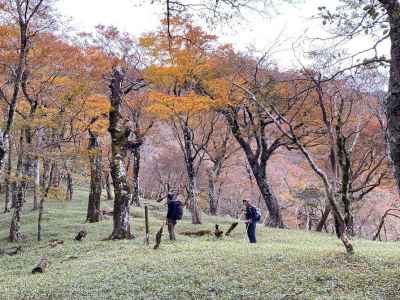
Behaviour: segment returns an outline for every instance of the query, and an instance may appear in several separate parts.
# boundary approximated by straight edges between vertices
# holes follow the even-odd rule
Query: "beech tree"
[[[365,196],[388,180],[386,154],[384,144],[384,131],[379,125],[378,121],[368,108],[368,104],[374,106],[379,104],[376,98],[362,93],[351,87],[349,80],[324,81],[321,74],[305,70],[305,77],[309,80],[310,86],[314,87],[313,92],[309,95],[317,105],[313,108],[309,108],[307,113],[311,123],[303,118],[306,123],[307,139],[312,139],[314,148],[307,151],[315,155],[315,160],[328,175],[331,180],[335,195],[339,200],[341,210],[343,210],[344,220],[347,232],[350,236],[354,235],[354,223],[353,208],[355,204],[363,200]],[[326,207],[317,226],[317,231],[321,231],[331,210],[331,206],[328,202]],[[340,236],[340,229],[336,226],[336,233]],[[322,155],[322,159],[316,159],[316,155]],[[334,215],[335,225],[339,224]],[[322,160],[330,163],[321,164]],[[314,150],[318,146],[318,151]]]
[[[129,214],[131,198],[131,190],[127,178],[125,162],[127,154],[127,150],[139,147],[142,143],[142,140],[130,141],[131,130],[127,124],[122,111],[123,100],[126,94],[133,90],[138,90],[144,86],[143,81],[136,81],[130,82],[127,77],[126,70],[119,66],[114,66],[110,78],[110,97],[111,109],[109,113],[109,130],[111,137],[111,160],[110,164],[115,196],[114,202],[113,221],[113,230],[110,239],[128,239],[133,237],[131,233],[129,220],[130,216]]]
[[[260,192],[264,200],[269,213],[269,217],[266,225],[273,227],[283,228],[284,224],[278,200],[272,189],[268,176],[267,169],[267,164],[271,157],[279,148],[290,144],[290,141],[280,133],[276,131],[272,120],[256,105],[249,99],[248,95],[236,87],[244,85],[255,94],[259,100],[268,103],[275,103],[281,107],[283,115],[289,114],[292,109],[290,102],[285,103],[276,96],[287,88],[283,85],[279,86],[275,84],[272,73],[266,68],[267,63],[265,56],[258,60],[238,55],[228,49],[223,49],[219,60],[224,62],[228,67],[224,68],[229,70],[222,84],[226,88],[220,89],[219,93],[217,89],[209,90],[213,97],[225,99],[225,108],[221,110],[227,121],[232,133],[245,155]]]
[[[215,104],[211,98],[201,94],[198,88],[201,82],[209,79],[213,73],[213,64],[208,55],[215,37],[206,33],[199,27],[194,26],[188,19],[176,18],[170,21],[170,31],[174,33],[172,39],[163,27],[157,32],[146,35],[141,39],[141,45],[148,52],[154,63],[145,70],[145,79],[159,91],[149,93],[149,98],[155,102],[149,108],[150,112],[170,121],[177,141],[179,144],[185,160],[188,182],[188,190],[189,204],[192,215],[192,224],[201,224],[200,212],[198,206],[198,194],[197,177],[198,171],[205,155],[205,148],[209,141],[213,130],[213,126],[207,126],[206,121],[202,113],[211,109]]]
[[[390,67],[387,98],[384,105],[386,112],[388,135],[387,142],[389,146],[389,153],[398,189],[400,190],[400,116],[399,112],[400,106],[399,90],[400,68],[400,3],[396,0],[364,0],[360,1],[341,1],[342,5],[338,6],[335,12],[331,12],[325,7],[320,7],[321,15],[325,24],[330,24],[334,30],[335,36],[345,40],[352,40],[361,36],[370,36],[371,40],[371,46],[361,50],[349,57],[355,63],[345,66],[338,73],[342,73],[346,70],[367,66],[371,68],[389,64]],[[379,46],[387,40],[390,40],[391,44],[390,49],[390,59],[379,53]],[[359,58],[361,54],[364,58]]]
[[[33,1],[19,0],[13,1],[1,1],[0,6],[2,7],[1,16],[3,22],[2,29],[8,31],[11,38],[9,46],[4,54],[2,63],[4,74],[10,76],[4,81],[8,83],[2,86],[0,92],[0,96],[8,105],[7,117],[0,131],[0,170],[3,170],[4,160],[8,150],[8,142],[10,133],[13,126],[22,84],[27,64],[28,56],[34,37],[37,32],[50,25],[53,21],[50,16],[51,7],[42,0]],[[13,205],[14,209],[10,229],[10,234],[9,239],[12,241],[17,241],[23,238],[19,225],[23,203],[24,190],[27,183],[23,178],[15,183],[16,195]],[[24,173],[27,173],[29,169],[28,162],[30,162],[30,158],[22,158],[21,164],[26,163],[24,168]],[[27,136],[28,143],[31,141],[28,129]],[[20,172],[20,176],[27,175]]]
[[[214,131],[210,141],[205,150],[207,154],[207,159],[210,163],[210,165],[207,169],[208,181],[208,188],[207,192],[208,200],[208,210],[211,215],[217,215],[219,200],[221,196],[221,190],[224,183],[219,181],[222,171],[228,167],[228,160],[232,158],[238,152],[239,148],[234,144],[234,140],[229,127],[224,124],[221,120],[217,120],[214,126]]]

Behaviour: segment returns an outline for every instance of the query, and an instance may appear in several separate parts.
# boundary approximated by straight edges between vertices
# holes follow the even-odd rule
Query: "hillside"
[[[340,242],[333,236],[293,230],[274,230],[258,226],[258,244],[250,245],[245,241],[243,227],[237,228],[232,237],[219,240],[210,237],[192,238],[179,235],[176,244],[164,239],[159,251],[143,245],[143,211],[135,208],[133,226],[136,239],[129,241],[100,241],[111,232],[111,219],[95,224],[84,224],[87,192],[79,191],[73,203],[47,202],[44,221],[43,242],[37,243],[35,239],[37,212],[25,212],[22,227],[29,239],[19,244],[23,247],[23,252],[15,256],[0,256],[1,275],[0,280],[0,299],[396,299],[400,293],[400,254],[397,243],[382,243],[360,240],[354,241],[356,253],[352,258],[346,256]],[[151,239],[162,222],[163,207],[151,205]],[[6,241],[7,232],[10,216],[2,214],[0,218],[0,249],[15,246]],[[40,255],[48,255],[50,264],[45,274],[31,274],[31,270]],[[198,227],[211,229],[217,221],[225,228],[233,220],[204,217],[204,224]],[[82,227],[88,231],[88,237],[82,242],[73,241],[73,237]],[[178,224],[177,231],[189,230],[193,227],[188,218]],[[54,248],[48,247],[48,239],[62,239],[65,243]],[[111,206],[111,202],[103,202],[103,206]]]

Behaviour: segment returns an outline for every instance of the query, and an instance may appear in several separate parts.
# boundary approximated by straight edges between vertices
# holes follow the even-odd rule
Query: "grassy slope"
[[[212,237],[192,238],[178,235],[178,242],[174,243],[164,240],[160,249],[156,251],[143,245],[143,212],[135,209],[134,229],[139,238],[131,241],[100,241],[111,232],[111,219],[97,224],[83,224],[87,194],[83,191],[77,196],[82,200],[69,204],[47,202],[44,229],[44,241],[40,243],[35,242],[36,213],[26,213],[23,218],[23,231],[28,234],[28,240],[23,242],[24,252],[20,255],[9,257],[0,257],[0,299],[283,299],[400,299],[400,255],[397,243],[377,243],[360,240],[355,241],[356,256],[346,258],[340,243],[332,236],[298,231],[274,230],[258,227],[258,245],[248,245],[244,239],[243,227],[236,229],[232,237],[216,241]],[[51,263],[47,273],[32,275],[30,272],[38,257],[43,254],[48,256]],[[0,248],[13,246],[5,241],[10,215],[0,215]],[[151,229],[153,234],[161,223],[163,211],[155,206],[151,211]],[[81,243],[73,241],[74,235],[83,227],[88,230],[88,238]],[[216,221],[222,224],[228,224],[229,220],[207,218],[201,228],[211,228]],[[57,238],[65,240],[64,245],[53,248],[47,247],[47,240]],[[178,231],[194,228],[187,219],[178,224]]]

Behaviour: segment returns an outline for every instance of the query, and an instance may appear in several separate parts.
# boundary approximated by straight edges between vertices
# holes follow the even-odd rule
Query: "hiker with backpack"
[[[167,205],[168,207],[166,221],[168,229],[169,235],[169,237],[171,241],[175,241],[176,240],[175,233],[175,225],[177,224],[177,220],[181,220],[182,219],[183,211],[182,204],[177,198],[177,193],[173,192],[168,192],[167,197]]]
[[[244,198],[243,203],[245,206],[245,216],[246,220],[245,221],[247,232],[248,238],[250,243],[256,243],[256,226],[257,222],[259,222],[261,218],[261,215],[259,209],[258,209],[252,205],[250,201]]]

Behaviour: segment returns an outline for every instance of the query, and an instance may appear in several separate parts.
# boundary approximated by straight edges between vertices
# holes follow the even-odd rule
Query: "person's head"
[[[243,199],[243,204],[247,207],[251,206],[250,200],[246,199]]]

